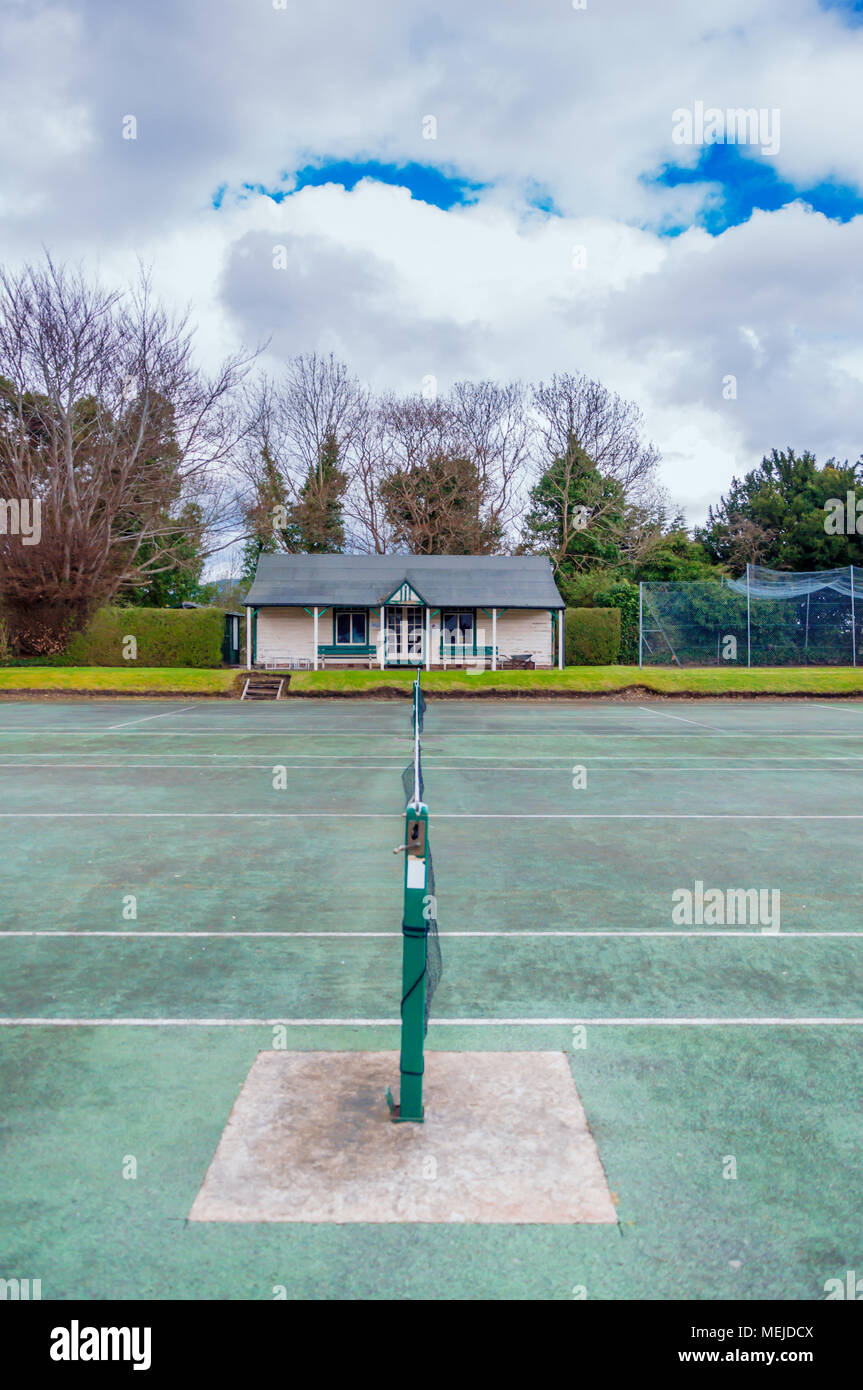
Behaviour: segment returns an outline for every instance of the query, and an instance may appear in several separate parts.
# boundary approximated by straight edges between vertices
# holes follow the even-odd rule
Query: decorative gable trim
[[[392,605],[413,604],[427,606],[423,597],[405,579],[397,589],[387,598],[383,600],[384,606]]]

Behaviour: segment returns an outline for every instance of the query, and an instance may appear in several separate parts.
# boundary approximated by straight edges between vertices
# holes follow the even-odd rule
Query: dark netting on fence
[[[738,580],[661,583],[646,582],[641,586],[640,649],[642,665],[735,666],[855,665],[863,654],[863,571],[857,568],[802,573],[778,572],[751,565],[746,576]]]

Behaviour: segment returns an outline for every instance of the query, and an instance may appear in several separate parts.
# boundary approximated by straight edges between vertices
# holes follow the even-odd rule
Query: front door
[[[424,611],[422,607],[411,605],[392,605],[387,608],[387,637],[386,660],[419,663],[423,661],[423,627]]]

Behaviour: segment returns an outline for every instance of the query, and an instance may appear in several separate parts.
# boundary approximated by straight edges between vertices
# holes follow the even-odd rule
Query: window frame
[[[476,610],[472,609],[458,608],[460,609],[441,609],[441,636],[442,646],[454,646],[468,648],[472,646],[474,654],[476,653],[477,633]],[[457,620],[464,616],[469,617],[471,622],[470,633],[470,642],[465,642],[464,638],[465,630],[460,621],[457,621],[457,635],[454,643],[450,638],[450,634],[447,628],[447,619],[455,616]]]
[[[333,645],[347,647],[368,646],[369,620],[368,609],[359,607],[342,607],[333,609]],[[339,626],[339,619],[343,617],[349,619],[350,627],[350,635],[348,640],[340,639],[338,634]],[[354,636],[356,618],[361,616],[363,624],[363,635],[359,640]]]

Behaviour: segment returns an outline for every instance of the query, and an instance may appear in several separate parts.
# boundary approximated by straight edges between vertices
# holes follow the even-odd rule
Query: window
[[[334,622],[335,630],[335,642],[339,645],[367,645],[367,615],[366,610],[359,609],[355,610],[336,610]]]
[[[473,646],[474,638],[474,613],[470,611],[447,611],[442,614],[443,641],[447,646]]]

